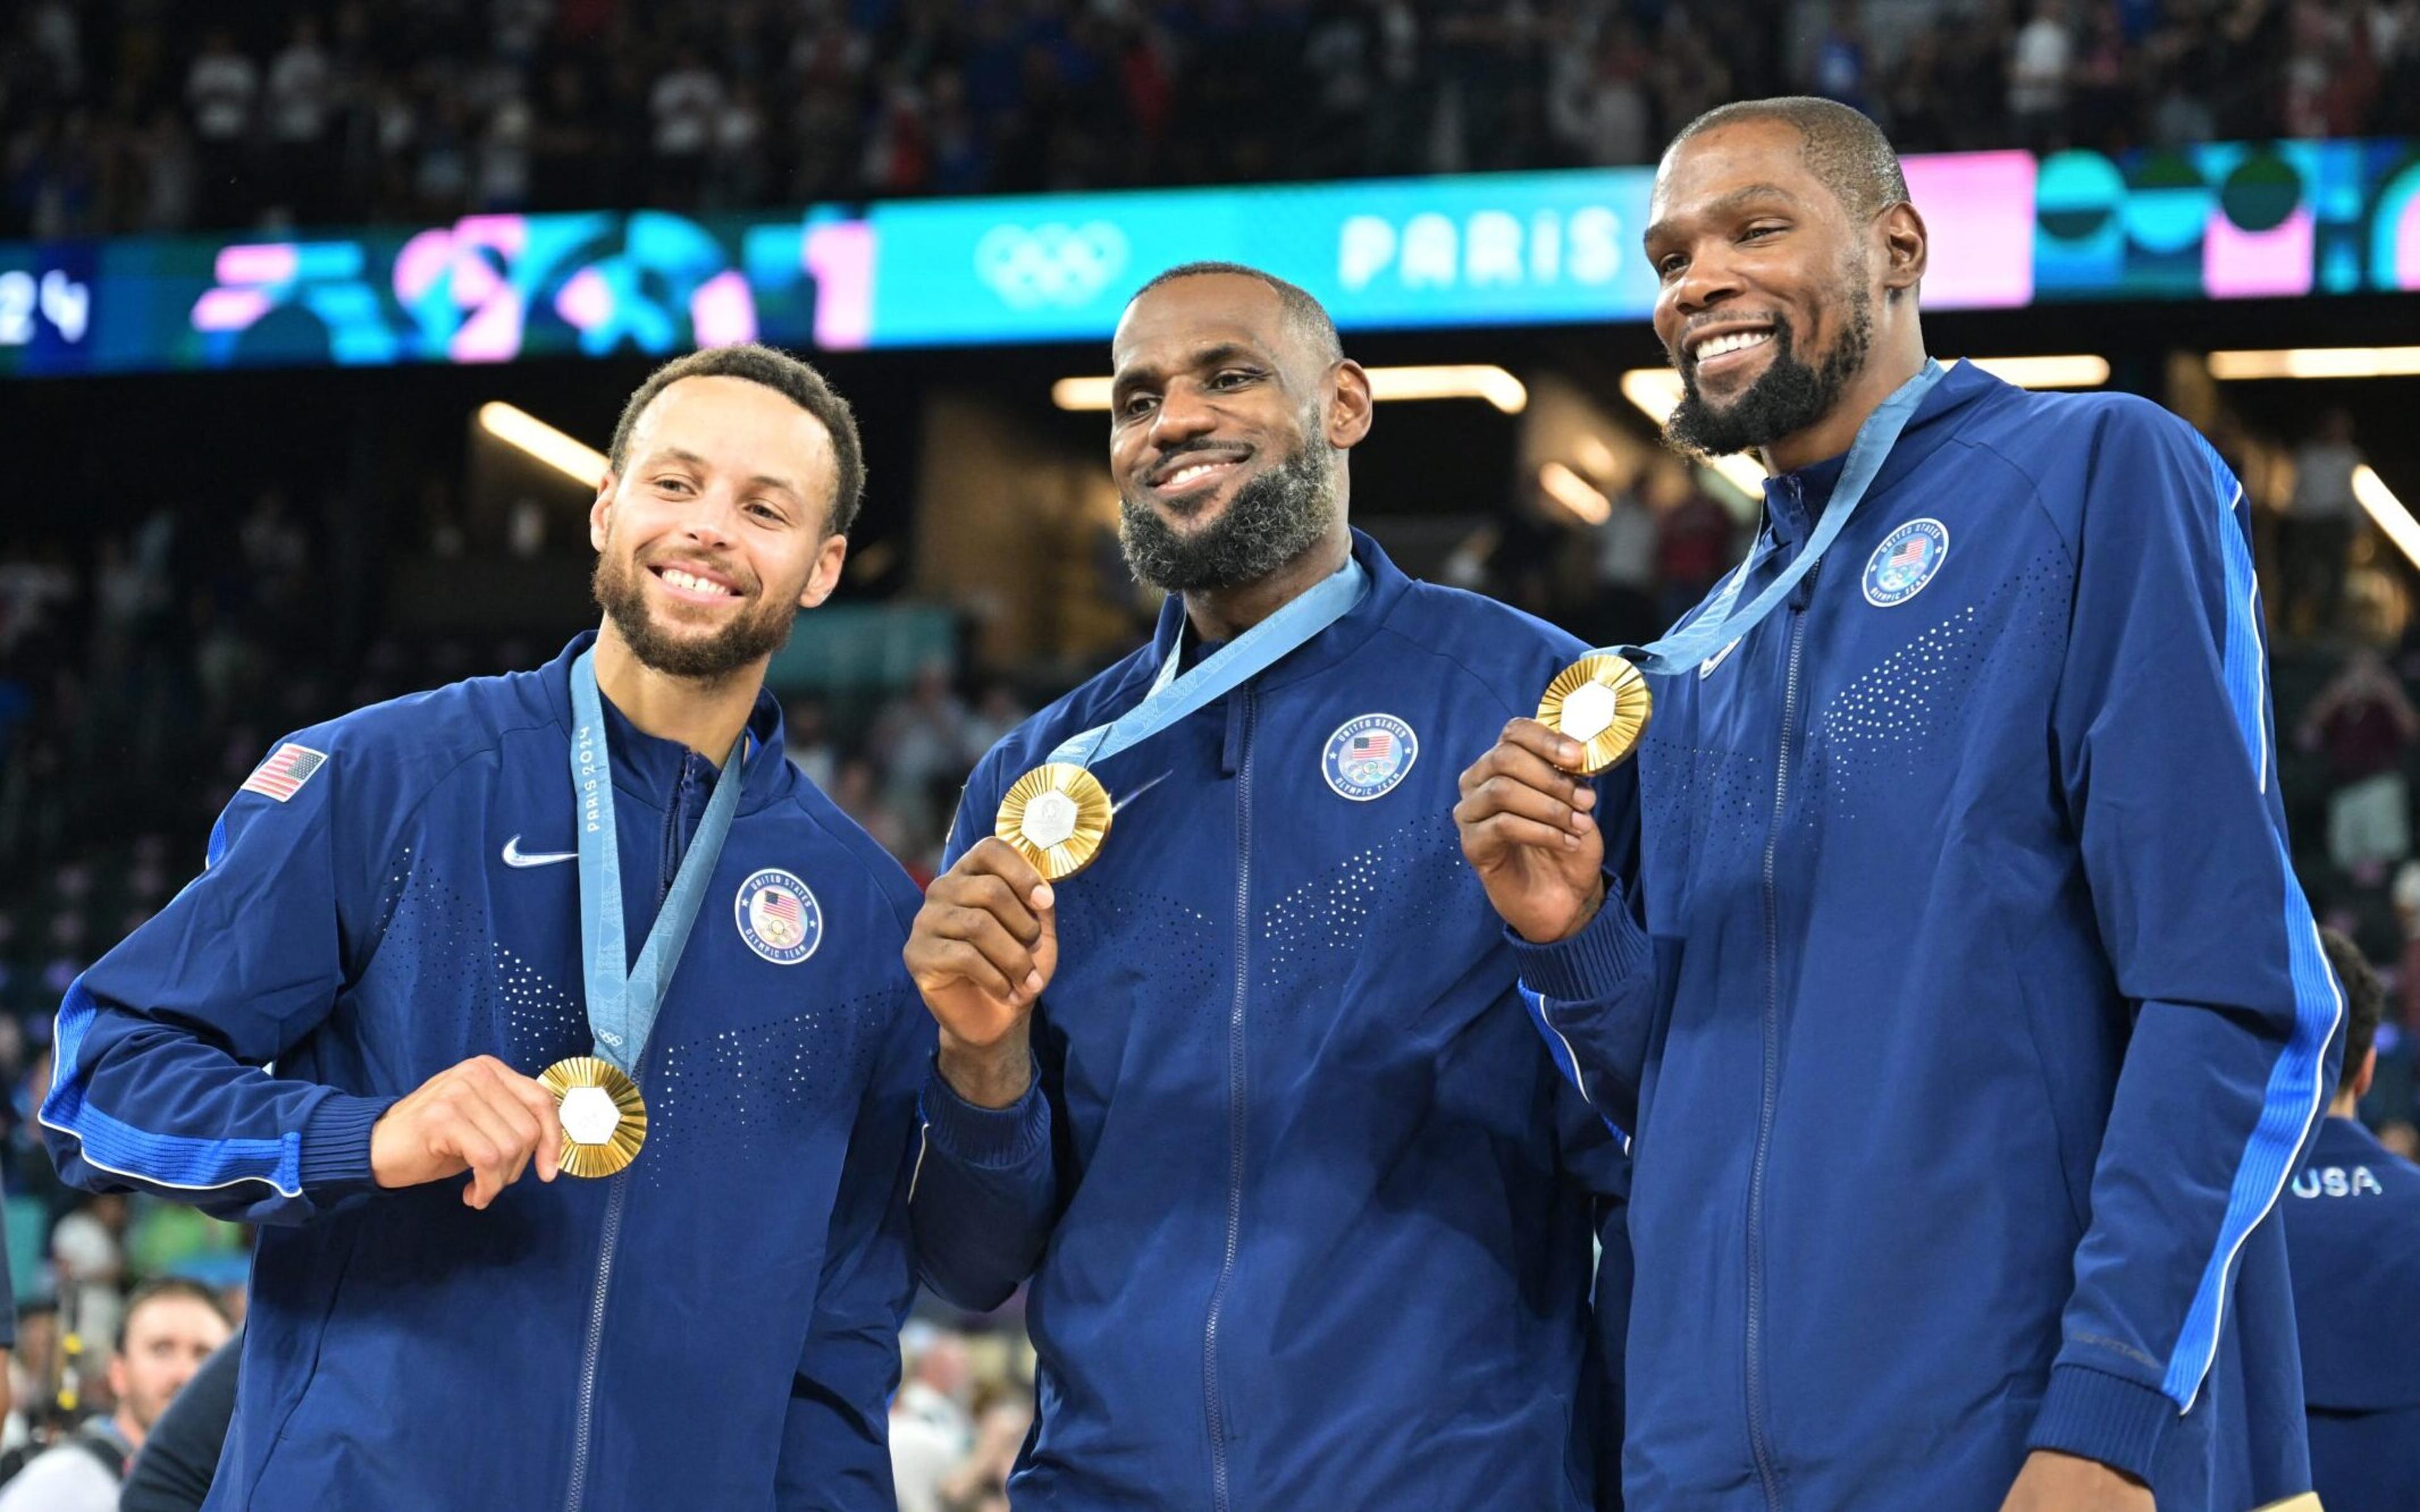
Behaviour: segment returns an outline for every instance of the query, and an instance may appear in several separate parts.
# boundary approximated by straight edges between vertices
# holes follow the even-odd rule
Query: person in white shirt
[[[2297,449],[2293,458],[2293,486],[2288,501],[2282,545],[2286,580],[2286,622],[2307,634],[2326,635],[2333,630],[2340,609],[2349,552],[2358,516],[2352,478],[2365,460],[2353,440],[2353,423],[2348,411],[2335,408],[2324,416],[2318,433]]]
[[[123,1311],[107,1380],[116,1405],[109,1415],[89,1420],[68,1438],[30,1460],[0,1491],[0,1512],[116,1512],[125,1467],[171,1400],[230,1334],[228,1319],[214,1295],[196,1282],[173,1278],[147,1282],[135,1289]]]
[[[2010,58],[2009,106],[2022,142],[2040,151],[2055,145],[2066,109],[2074,49],[2063,0],[2039,0],[2031,20],[2017,33]]]

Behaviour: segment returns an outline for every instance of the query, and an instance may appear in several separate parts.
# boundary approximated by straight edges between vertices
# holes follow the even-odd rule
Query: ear
[[[845,535],[834,532],[824,538],[805,586],[798,599],[800,609],[815,608],[825,601],[837,587],[846,557],[847,542]]]
[[[1895,301],[1901,292],[1915,289],[1926,272],[1929,252],[1929,232],[1920,215],[1911,204],[1901,203],[1885,211],[1877,224],[1883,253],[1883,284],[1886,297]]]
[[[130,1384],[126,1360],[122,1353],[113,1353],[107,1364],[105,1374],[113,1400],[121,1402],[125,1399]]]
[[[593,549],[602,552],[609,532],[610,516],[618,480],[610,471],[600,478],[589,516],[590,536]]]
[[[2346,1088],[2357,1103],[2367,1095],[2373,1083],[2377,1061],[2377,1050],[2373,1044],[2366,1053],[2360,1069]]]
[[[1331,371],[1332,395],[1326,407],[1326,433],[1328,443],[1341,449],[1353,447],[1369,434],[1374,420],[1374,403],[1368,374],[1357,362],[1343,358]]]

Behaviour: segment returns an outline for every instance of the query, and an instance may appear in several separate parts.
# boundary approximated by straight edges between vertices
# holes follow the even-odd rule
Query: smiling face
[[[1342,503],[1340,450],[1356,443],[1369,427],[1368,381],[1357,364],[1330,358],[1287,312],[1277,291],[1254,277],[1206,272],[1153,287],[1129,305],[1113,340],[1111,466],[1122,501],[1122,538],[1131,568],[1145,581],[1176,592],[1231,588],[1265,577],[1311,548],[1332,528]]]
[[[607,478],[592,509],[591,539],[599,553],[593,587],[611,626],[643,665],[672,676],[715,681],[764,660],[785,640],[798,610],[821,602],[837,583],[846,539],[828,531],[838,470],[830,435],[821,422],[774,389],[746,379],[717,376],[686,378],[670,385],[649,404],[631,429],[623,472]]]
[[[1784,121],[1755,119],[1707,131],[1678,143],[1659,167],[1645,244],[1660,281],[1653,325],[1683,383],[1684,397],[1668,423],[1668,437],[1683,448],[1714,455],[1763,447],[1816,425],[1834,411],[1866,367],[1872,338],[1885,218],[1860,224],[1805,162],[1798,130]]]

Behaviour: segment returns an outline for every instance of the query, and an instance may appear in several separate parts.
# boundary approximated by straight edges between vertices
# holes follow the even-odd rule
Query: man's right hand
[[[997,837],[985,837],[930,886],[903,953],[906,965],[939,1027],[939,1068],[954,1091],[970,1103],[992,1108],[1007,1107],[1023,1096],[1031,1081],[1030,1024],[1032,1010],[1056,969],[1058,951],[1053,890],[1028,861]]]
[[[478,1056],[439,1073],[388,1109],[371,1130],[371,1170],[379,1186],[391,1189],[419,1185],[469,1171],[473,1179],[463,1191],[465,1204],[484,1210],[535,1161],[541,1180],[554,1180],[563,1137],[555,1100],[543,1085],[490,1056]]]
[[[1509,722],[1497,745],[1460,778],[1461,800],[1453,811],[1464,852],[1496,909],[1515,933],[1532,944],[1549,944],[1575,934],[1591,920],[1605,898],[1603,837],[1592,813],[1597,793],[1578,770],[1586,753],[1580,744],[1528,717]]]

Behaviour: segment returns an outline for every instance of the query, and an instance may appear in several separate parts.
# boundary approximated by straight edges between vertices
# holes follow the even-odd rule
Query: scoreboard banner
[[[1639,250],[1652,170],[1634,167],[1391,180],[899,202],[700,218],[653,210],[471,215],[447,225],[295,234],[0,243],[0,376],[654,355],[747,339],[822,350],[1103,340],[1132,288],[1168,266],[1199,258],[1248,262],[1303,285],[1350,331],[1643,321],[1656,285]],[[2054,301],[2231,299],[2420,290],[2420,144],[2395,140],[2208,145],[2132,154],[1991,152],[1907,158],[1910,190],[1934,238],[1924,302],[1936,310],[2013,308]]]

